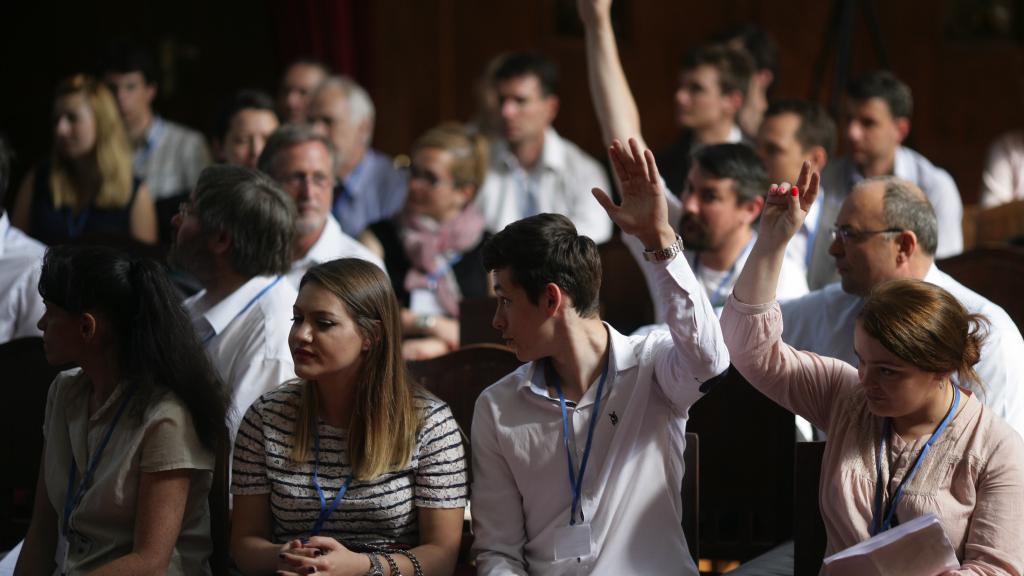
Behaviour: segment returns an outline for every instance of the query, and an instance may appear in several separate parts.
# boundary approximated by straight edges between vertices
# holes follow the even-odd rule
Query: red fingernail
[[[798,197],[799,193],[798,187],[794,186],[792,189],[792,196],[796,197],[797,195]]]

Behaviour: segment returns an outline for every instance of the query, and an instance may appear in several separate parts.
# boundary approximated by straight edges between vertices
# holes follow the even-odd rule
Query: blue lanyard
[[[86,206],[76,218],[71,208],[67,208],[66,219],[68,237],[73,239],[79,237],[84,231],[91,215],[91,206]]]
[[[886,483],[882,475],[881,464],[886,448],[887,440],[891,433],[891,418],[885,418],[876,461],[876,487],[871,528],[872,536],[890,529],[905,486],[910,484],[934,442],[938,439],[949,424],[956,413],[960,400],[960,389],[954,384],[954,400],[951,407],[932,435],[926,442],[909,473],[899,484],[890,501],[888,512],[882,517],[883,490]]]
[[[87,469],[77,490],[74,490],[74,480],[77,474],[77,465],[72,454],[67,488],[65,498],[62,533],[66,537],[69,532],[69,523],[71,515],[80,502],[90,485],[92,477],[98,465],[101,455],[112,436],[113,431],[129,403],[135,389],[133,387],[126,395],[108,427],[103,438],[88,463]]]
[[[445,264],[429,274],[427,277],[428,289],[433,292],[436,292],[440,278],[454,267],[463,258],[463,254],[457,252],[450,260],[446,260]]]
[[[229,324],[246,312],[251,306],[259,300],[272,288],[281,281],[282,276],[277,276],[274,281],[273,281],[261,290],[236,314],[228,324]],[[215,331],[204,339],[201,344],[204,348],[217,334]]]
[[[319,482],[318,474],[318,470],[320,459],[320,443],[319,426],[317,426],[315,437],[315,459],[313,477],[313,484],[318,494],[320,505],[320,512],[313,529],[311,535],[316,537],[321,532],[324,522],[334,513],[347,491],[351,480],[351,476],[347,476],[329,506],[327,504],[324,492]]]
[[[588,462],[596,423],[600,420],[600,408],[604,387],[608,373],[608,364],[606,362],[597,389],[597,395],[592,412],[584,451],[577,477],[573,454],[570,445],[570,427],[565,398],[558,375],[553,366],[550,367],[553,375],[553,383],[558,393],[563,426],[564,444],[567,456],[570,488],[572,496],[572,503],[570,511],[570,525],[576,525],[576,511],[580,505],[583,479]],[[581,522],[584,516],[580,510]],[[610,362],[610,351],[608,362]]]
[[[751,238],[741,254],[734,262],[727,274],[721,281],[713,293],[708,294],[710,304],[714,307],[723,306],[722,297],[722,291],[728,284],[737,271],[739,262],[750,252],[756,240],[756,236]],[[700,269],[700,254],[698,251],[694,260],[693,272],[696,277]]]

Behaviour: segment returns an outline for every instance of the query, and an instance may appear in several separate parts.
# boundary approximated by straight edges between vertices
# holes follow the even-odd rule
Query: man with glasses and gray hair
[[[176,233],[168,258],[170,265],[195,277],[203,289],[184,302],[205,351],[230,392],[231,404],[229,418],[232,440],[246,409],[263,393],[294,377],[293,362],[287,339],[297,292],[284,277],[291,267],[296,215],[294,203],[275,181],[261,173],[247,168],[221,165],[207,168],[201,174],[195,188],[172,221]]]
[[[855,321],[866,297],[878,284],[895,279],[920,279],[944,288],[959,300],[969,312],[982,314],[989,320],[988,332],[976,370],[985,389],[973,390],[986,405],[1024,436],[1024,393],[1019,384],[1019,368],[1024,355],[1024,340],[1015,324],[1002,308],[969,289],[938,269],[934,263],[939,231],[935,212],[922,190],[910,182],[891,176],[868,178],[856,185],[843,202],[832,229],[829,251],[841,280],[800,298],[781,303],[785,329],[783,340],[795,348],[841,359],[855,366],[859,364],[853,341]]]
[[[403,206],[407,189],[406,177],[394,167],[392,159],[371,147],[375,116],[375,108],[366,90],[352,79],[344,76],[331,76],[321,83],[310,98],[307,120],[316,131],[328,137],[337,152],[336,175],[332,212],[348,235],[356,237],[370,224],[394,216]]]
[[[352,257],[367,260],[384,270],[384,265],[380,258],[352,237],[344,233],[340,224],[331,213],[335,168],[337,160],[331,141],[305,125],[286,125],[274,132],[269,139],[259,159],[259,169],[274,178],[295,202],[297,211],[296,234],[291,265],[287,278],[297,290],[305,271],[320,263],[340,258]]]

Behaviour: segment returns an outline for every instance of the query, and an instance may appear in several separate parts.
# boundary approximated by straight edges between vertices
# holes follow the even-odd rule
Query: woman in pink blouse
[[[956,372],[961,383],[977,382],[973,369],[984,337],[984,318],[968,313],[950,294],[933,285],[912,279],[881,284],[868,298],[856,324],[855,349],[861,362],[859,369],[835,359],[796,350],[782,342],[783,324],[774,293],[787,243],[799,228],[818,192],[818,178],[805,164],[797,186],[772,187],[763,212],[759,236],[720,320],[734,365],[749,382],[767,396],[828,433],[818,498],[828,537],[827,555],[841,551],[893,526],[930,512],[938,516],[963,568],[951,574],[1021,574],[1024,569],[1024,440],[967,389],[951,384],[950,375]]]

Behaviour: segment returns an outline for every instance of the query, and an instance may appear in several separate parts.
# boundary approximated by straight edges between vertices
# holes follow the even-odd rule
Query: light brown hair
[[[132,158],[127,136],[114,99],[107,88],[91,76],[79,74],[67,78],[59,84],[54,99],[73,94],[82,94],[94,117],[96,134],[92,159],[95,163],[101,180],[93,203],[99,208],[121,208],[129,203],[132,193]],[[57,153],[56,144],[52,152],[50,183],[55,208],[66,206],[78,207],[80,203],[81,183],[74,182],[71,174],[69,161]]]
[[[934,373],[956,373],[961,386],[982,385],[973,367],[979,360],[989,321],[982,315],[969,313],[957,299],[941,287],[919,280],[900,279],[881,283],[872,290],[858,316],[862,328],[892,353],[922,370]]]
[[[488,168],[489,148],[486,138],[482,135],[468,129],[464,125],[454,122],[447,122],[430,129],[416,140],[412,149],[413,153],[423,149],[436,149],[448,152],[452,158],[450,171],[456,187],[469,185],[476,189],[482,186]]]
[[[360,259],[348,258],[326,262],[309,269],[301,280],[300,287],[313,283],[337,296],[363,335],[372,342],[363,356],[356,379],[353,409],[348,431],[348,455],[354,478],[361,480],[369,480],[406,465],[410,460],[416,441],[420,415],[414,404],[412,389],[401,353],[401,328],[398,304],[389,280],[377,266]],[[290,458],[295,462],[305,462],[308,458],[318,420],[318,399],[313,382],[306,382],[301,395],[299,414],[295,424],[295,442]]]

